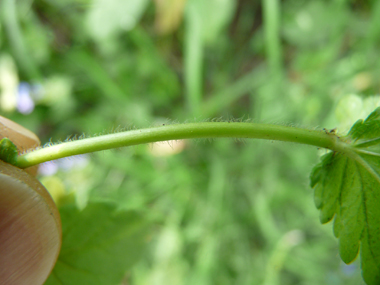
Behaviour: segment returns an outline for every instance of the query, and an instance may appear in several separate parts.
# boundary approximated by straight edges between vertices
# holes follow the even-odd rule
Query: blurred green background
[[[362,118],[379,105],[380,45],[380,1],[370,0],[266,0],[260,1],[234,0],[0,0],[0,114],[7,117],[36,132],[44,143],[82,135],[102,134],[120,130],[189,121],[249,119],[253,121],[316,128],[336,128],[343,134],[357,118]],[[44,165],[39,177],[54,196],[73,195],[79,208],[84,208],[89,200],[113,201],[122,209],[132,209],[145,212],[155,221],[155,231],[142,259],[127,273],[123,284],[337,284],[362,284],[359,261],[347,266],[340,261],[337,242],[333,236],[331,225],[320,225],[308,179],[309,173],[322,151],[293,144],[245,140],[218,139],[143,146],[101,152]]]

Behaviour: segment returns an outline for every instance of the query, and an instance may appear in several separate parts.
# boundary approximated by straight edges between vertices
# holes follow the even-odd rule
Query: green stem
[[[15,165],[21,168],[24,168],[48,161],[70,156],[121,147],[170,140],[178,140],[182,139],[234,137],[235,138],[251,138],[283,141],[301,143],[329,149],[336,151],[345,151],[346,147],[345,143],[341,142],[335,134],[331,134],[321,130],[311,130],[285,126],[254,123],[220,122],[205,122],[203,123],[198,123],[176,124],[129,131],[74,141],[66,142],[32,151],[18,156]]]

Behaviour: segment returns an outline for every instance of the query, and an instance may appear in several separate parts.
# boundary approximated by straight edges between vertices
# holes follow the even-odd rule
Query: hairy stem
[[[224,137],[243,138],[252,138],[283,141],[301,143],[329,149],[336,151],[344,151],[346,144],[340,141],[336,135],[320,130],[313,130],[284,126],[254,123],[220,122],[205,122],[203,123],[196,123],[178,124],[141,129],[106,135],[74,141],[67,142],[35,150],[18,156],[15,165],[21,168],[29,167],[44,162],[69,156],[122,147],[156,142],[170,140],[205,138],[220,138]]]

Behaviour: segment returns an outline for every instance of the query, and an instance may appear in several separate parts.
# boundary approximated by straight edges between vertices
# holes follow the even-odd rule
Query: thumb
[[[19,284],[38,285],[43,284],[49,275],[58,257],[61,244],[61,225],[58,210],[48,192],[36,178],[25,171],[4,162],[0,160],[0,284]],[[12,140],[12,136],[19,137],[15,143],[19,149],[26,150],[31,141],[26,139],[26,146],[20,135],[27,134],[29,131],[18,125],[12,122],[12,128],[7,124],[6,135],[2,134],[3,128],[1,128],[4,118],[0,117],[0,136],[7,137]]]

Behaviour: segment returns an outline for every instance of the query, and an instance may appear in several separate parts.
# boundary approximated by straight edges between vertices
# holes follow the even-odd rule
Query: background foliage
[[[379,71],[380,1],[358,0],[310,1],[186,0],[34,0],[2,0],[0,4],[0,113],[37,133],[43,142],[65,140],[68,135],[97,134],[111,132],[118,128],[131,128],[189,120],[250,118],[254,121],[285,124],[296,122],[299,126],[335,128],[344,133],[356,119],[364,117],[379,104]],[[340,261],[331,226],[320,226],[307,176],[318,157],[318,152],[309,147],[282,143],[269,144],[259,141],[238,141],[221,139],[213,141],[187,141],[181,144],[145,146],[109,151],[59,161],[41,166],[40,178],[62,208],[63,218],[76,212],[76,219],[93,217],[94,222],[114,207],[135,221],[144,220],[133,234],[149,241],[142,256],[134,266],[129,268],[129,259],[122,262],[123,284],[362,284],[358,262],[346,265]],[[155,225],[147,237],[144,226],[146,219]],[[132,227],[120,217],[120,227]],[[96,203],[106,203],[113,206],[100,206]],[[83,228],[83,235],[88,234],[88,229]],[[84,241],[72,239],[72,243]]]

